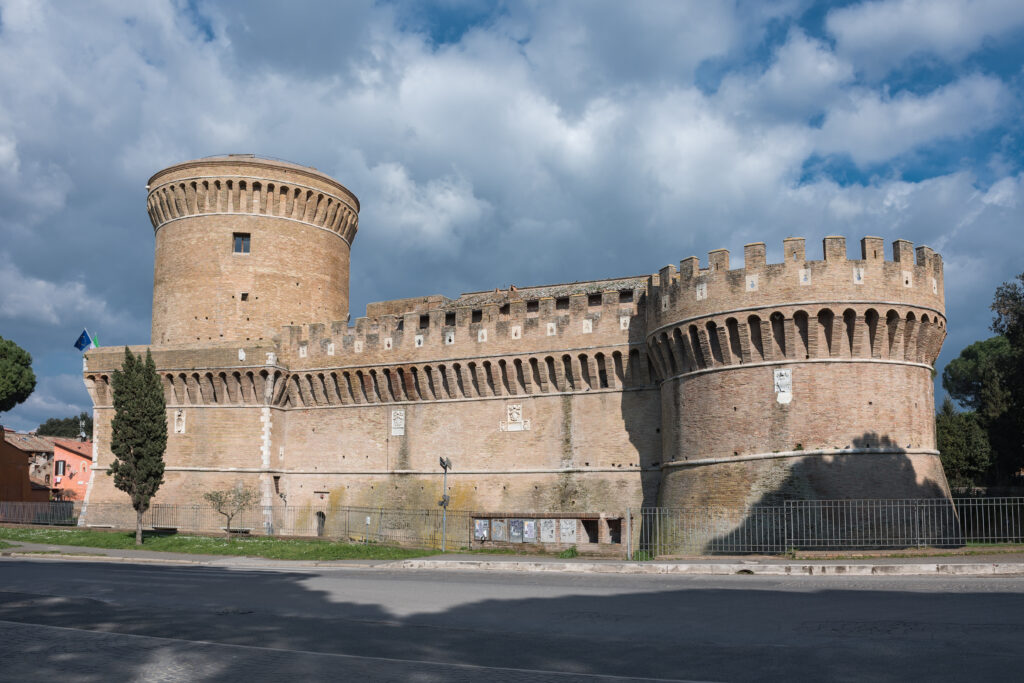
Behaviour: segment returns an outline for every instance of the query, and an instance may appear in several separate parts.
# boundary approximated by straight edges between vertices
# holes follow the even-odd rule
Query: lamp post
[[[439,463],[443,470],[443,480],[442,497],[438,504],[442,507],[442,552],[445,552],[446,546],[446,514],[448,505],[450,501],[450,497],[447,493],[447,487],[446,482],[447,476],[447,472],[451,466],[451,458],[439,457]]]

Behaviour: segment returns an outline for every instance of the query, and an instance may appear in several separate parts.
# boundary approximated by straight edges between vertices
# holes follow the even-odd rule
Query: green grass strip
[[[0,538],[14,541],[95,548],[156,551],[195,554],[259,557],[271,559],[321,561],[352,559],[385,560],[399,560],[436,554],[437,551],[405,548],[376,544],[345,543],[318,539],[287,539],[263,537],[237,538],[225,538],[144,532],[143,546],[135,546],[134,533],[60,528],[18,528],[0,527]]]

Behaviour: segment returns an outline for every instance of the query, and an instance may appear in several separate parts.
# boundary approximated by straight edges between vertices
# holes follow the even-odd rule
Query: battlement
[[[358,229],[359,203],[355,196],[338,182],[315,170],[288,163],[262,159],[249,155],[230,155],[187,162],[162,170],[151,178],[148,185],[147,209],[155,231],[171,221],[204,215],[235,214],[270,217],[299,222],[333,232],[351,244]]]
[[[709,315],[728,310],[803,302],[876,301],[919,306],[942,313],[944,309],[942,257],[924,244],[915,248],[910,241],[897,240],[892,243],[892,260],[886,259],[883,238],[867,236],[861,240],[861,259],[848,259],[845,237],[830,236],[823,239],[822,260],[807,260],[804,238],[783,239],[784,262],[767,264],[766,245],[762,242],[744,245],[744,267],[730,270],[730,251],[721,248],[708,253],[707,267],[702,267],[697,256],[681,260],[678,269],[673,265],[666,266],[650,281],[649,314],[660,321]]]
[[[342,322],[283,326],[280,342],[282,353],[291,359],[336,357],[343,356],[351,363],[384,362],[554,350],[642,341],[643,325],[635,322],[646,291],[646,277],[634,277],[537,287],[500,289],[465,294],[456,299],[434,296],[368,304],[367,310],[378,315],[357,318],[351,327]]]

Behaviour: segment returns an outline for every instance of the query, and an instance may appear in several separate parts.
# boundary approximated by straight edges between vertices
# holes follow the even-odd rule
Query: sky
[[[1024,270],[1024,3],[1019,0],[886,0],[828,3],[800,1],[474,2],[238,0],[50,2],[46,0],[0,0],[0,334],[31,352],[38,385],[32,396],[0,421],[22,431],[91,408],[74,342],[85,326],[105,345],[149,343],[154,235],[145,210],[147,179],[163,166],[223,153],[256,153],[316,167],[348,186],[361,200],[360,229],[352,251],[351,304],[354,319],[370,301],[652,273],[668,263],[724,246],[740,268],[743,243],[766,241],[769,262],[780,262],[783,237],[807,237],[808,258],[819,258],[822,236],[843,234],[854,259],[865,234],[929,244],[944,257],[948,331],[938,370],[971,342],[988,337],[994,288]]]

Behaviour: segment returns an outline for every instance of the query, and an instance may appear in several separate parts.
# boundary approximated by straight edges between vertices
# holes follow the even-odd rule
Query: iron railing
[[[952,499],[856,500],[799,500],[741,510],[721,507],[675,508],[648,508],[628,511],[628,556],[637,559],[670,556],[755,553],[776,554],[794,550],[857,550],[924,547],[956,547],[975,544],[1024,543],[1024,498],[958,498]]]
[[[442,510],[402,510],[382,508],[310,506],[256,506],[241,511],[231,519],[231,532],[241,535],[324,537],[352,542],[371,542],[441,549],[442,543]],[[98,528],[135,529],[137,512],[128,504],[65,502],[0,502],[0,522],[57,526],[74,526]],[[143,525],[146,530],[189,533],[225,533],[227,518],[208,505],[168,505],[154,504],[143,515]],[[466,512],[447,510],[446,550],[468,547],[472,540],[472,515]]]

